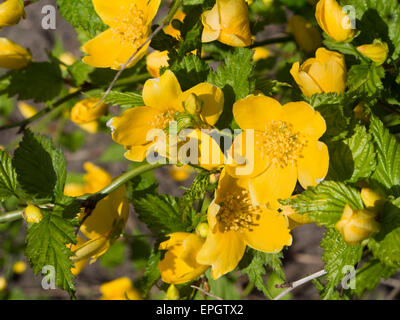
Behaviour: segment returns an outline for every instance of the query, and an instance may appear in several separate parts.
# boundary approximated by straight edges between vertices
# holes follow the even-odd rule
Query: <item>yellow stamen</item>
[[[115,18],[115,22],[119,25],[116,27],[112,28],[115,37],[117,37],[124,43],[137,46],[137,40],[143,38],[144,38],[146,32],[145,19],[143,11],[138,9],[136,5],[132,4],[127,10],[122,10],[125,12],[130,12]]]

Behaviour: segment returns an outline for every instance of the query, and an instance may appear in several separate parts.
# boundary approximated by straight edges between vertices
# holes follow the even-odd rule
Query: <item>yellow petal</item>
[[[37,114],[38,113],[38,109],[35,107],[31,105],[21,101],[22,102],[18,102],[18,108],[20,112],[25,119],[30,118]]]
[[[298,171],[299,181],[303,188],[307,188],[309,186],[313,186],[317,185],[320,181],[324,179],[328,171],[329,165],[329,155],[327,146],[323,142],[312,140],[310,140],[305,148],[304,147],[303,153],[304,157],[299,159],[298,160]]]
[[[118,296],[123,296],[125,291],[126,292],[132,289],[132,284],[131,280],[127,277],[122,277],[106,283],[104,283],[100,286],[100,290],[103,296],[102,299],[107,299]]]
[[[143,162],[151,148],[155,143],[154,142],[150,142],[150,143],[144,145],[136,146],[130,146],[124,155],[126,159],[137,162]]]
[[[95,193],[99,191],[111,183],[112,179],[111,175],[105,170],[98,166],[97,166],[90,162],[84,162],[84,168],[87,172],[83,177],[85,183],[84,186],[84,193]]]
[[[258,221],[257,219],[257,226],[253,227],[253,230],[245,232],[244,237],[245,240],[249,246],[257,250],[270,253],[276,253],[281,251],[284,246],[289,246],[292,242],[292,238],[289,231],[285,217],[277,212],[263,208]]]
[[[179,104],[179,99],[182,93],[180,85],[175,75],[170,70],[166,70],[162,76],[158,78],[148,80],[145,82],[142,94],[145,105],[155,108],[163,113],[169,109],[173,109],[177,111],[183,111],[183,107]]]
[[[146,65],[147,69],[152,77],[156,77],[154,78],[160,77],[160,68],[164,67],[168,67],[168,61],[169,59],[167,50],[163,51],[160,51],[156,50],[146,56]]]
[[[218,120],[223,111],[224,101],[224,97],[223,93],[221,89],[211,84],[207,83],[201,83],[184,92],[181,97],[181,102],[185,101],[190,94],[194,94],[203,102],[203,106],[201,111],[201,115],[203,119],[206,123],[210,125],[214,125]]]
[[[295,80],[301,90],[305,96],[309,97],[317,93],[322,93],[322,90],[314,80],[305,72],[300,70],[300,66],[299,62],[295,62],[297,63],[294,63],[290,71],[291,74]]]
[[[314,137],[316,139],[320,138],[326,131],[326,123],[324,119],[319,112],[314,110],[310,105],[305,102],[293,102],[287,104],[283,106],[285,120],[294,125],[294,130],[306,135]]]
[[[210,10],[204,12],[201,17],[202,23],[204,27],[202,35],[202,42],[210,42],[218,39],[220,32],[220,20],[219,15],[218,6],[216,3],[213,8]]]

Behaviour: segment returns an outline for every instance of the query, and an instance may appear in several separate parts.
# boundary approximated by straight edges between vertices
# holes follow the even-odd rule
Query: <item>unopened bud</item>
[[[167,290],[167,299],[170,300],[179,300],[180,296],[179,291],[175,286],[176,285],[171,284]]]
[[[362,55],[379,64],[381,64],[385,62],[387,58],[389,50],[387,43],[379,40],[375,39],[373,43],[371,44],[364,45],[357,47],[357,49]]]
[[[25,220],[29,223],[38,223],[42,220],[43,216],[41,210],[37,207],[33,205],[28,205],[25,209],[24,213],[25,215]]]
[[[14,263],[13,268],[13,272],[16,274],[21,274],[25,272],[27,268],[27,266],[25,262],[21,261],[16,261],[18,262]]]
[[[380,193],[371,189],[367,188],[362,188],[361,193],[361,197],[363,202],[367,209],[376,213],[379,213],[382,209],[385,202],[385,197]]]
[[[197,233],[200,237],[205,238],[207,237],[209,227],[207,223],[200,223],[196,228],[196,235]]]

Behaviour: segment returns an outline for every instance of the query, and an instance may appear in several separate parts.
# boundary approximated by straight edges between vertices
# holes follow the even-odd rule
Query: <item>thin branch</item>
[[[23,217],[22,216],[24,209],[21,209],[17,210],[5,213],[5,214],[0,215],[0,223],[6,223],[14,221],[19,219]]]
[[[215,295],[209,292],[208,292],[201,288],[197,286],[193,285],[191,285],[191,288],[197,289],[198,290],[204,294],[211,297],[216,299],[219,300],[223,300],[222,298]]]
[[[312,280],[320,277],[328,273],[324,270],[321,270],[311,275],[296,281],[288,284],[290,287],[285,290],[273,299],[274,300],[279,300],[288,293],[295,289],[296,288]]]

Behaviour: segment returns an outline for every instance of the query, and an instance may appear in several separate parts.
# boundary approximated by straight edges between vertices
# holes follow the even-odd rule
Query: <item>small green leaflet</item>
[[[330,299],[334,292],[335,288],[346,275],[348,270],[342,270],[346,266],[354,266],[360,261],[362,254],[362,247],[359,245],[350,246],[345,243],[340,234],[336,229],[330,228],[326,232],[324,237],[321,242],[321,246],[324,250],[322,257],[322,259],[325,263],[325,270],[327,273],[326,277],[328,282],[323,292],[322,297],[324,299]]]
[[[127,92],[111,91],[107,96],[105,100],[105,103],[113,104],[114,105],[119,105],[123,107],[130,107],[143,106],[145,105],[141,95],[137,93],[133,92]],[[93,94],[90,95],[92,96],[100,99],[104,97],[105,92],[96,92]]]
[[[383,84],[381,80],[385,77],[385,72],[383,67],[378,67],[374,65],[362,64],[360,65],[353,65],[348,72],[347,86],[349,87],[349,92],[356,92],[360,95],[368,98],[376,96],[380,91],[384,89]]]
[[[359,192],[355,188],[345,185],[344,183],[331,181],[324,181],[315,187],[310,187],[304,192],[296,196],[297,197],[279,201],[283,204],[289,205],[293,208],[300,214],[307,214],[317,224],[333,228],[337,221],[341,218],[345,205],[348,204],[354,209],[362,209],[364,206]]]
[[[0,201],[4,201],[10,197],[15,194],[17,181],[16,174],[14,169],[12,165],[12,161],[8,154],[4,151],[0,149]]]
[[[149,258],[148,257],[148,262],[143,276],[139,280],[135,282],[135,286],[139,288],[144,296],[147,296],[152,286],[157,282],[160,277],[160,271],[158,267],[158,264],[161,259],[161,252],[157,249],[159,244],[156,243],[154,248]]]

